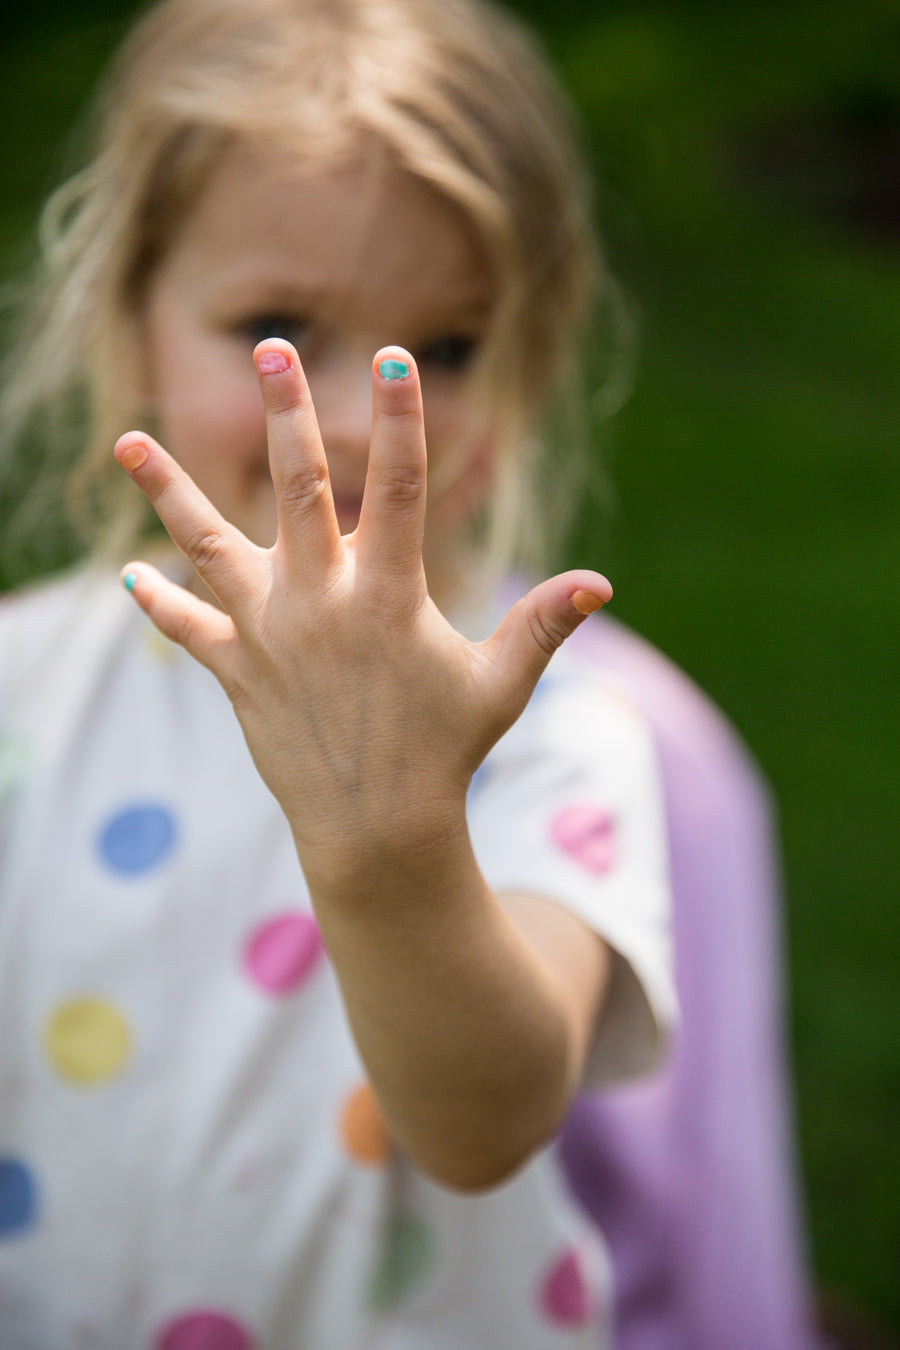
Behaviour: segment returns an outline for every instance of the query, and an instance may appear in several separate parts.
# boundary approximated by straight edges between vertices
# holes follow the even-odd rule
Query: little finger
[[[229,661],[235,638],[235,627],[228,615],[174,583],[149,564],[132,562],[122,569],[119,580],[162,635],[179,646],[213,673],[223,684],[227,684]]]

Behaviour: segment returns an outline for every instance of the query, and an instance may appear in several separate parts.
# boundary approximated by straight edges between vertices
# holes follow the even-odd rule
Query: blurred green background
[[[900,1216],[897,825],[900,557],[898,546],[900,373],[900,8],[895,0],[778,2],[774,0],[517,0],[513,7],[536,24],[586,123],[599,181],[598,214],[615,268],[634,302],[639,328],[634,392],[600,439],[615,490],[611,512],[586,499],[569,552],[573,562],[601,566],[616,584],[615,612],[661,646],[704,686],[735,721],[774,785],[780,809],[787,901],[785,920],[798,1131],[816,1281],[828,1300],[857,1309],[862,1345],[893,1344],[900,1333]],[[0,71],[2,122],[0,276],[17,269],[36,207],[64,164],[65,137],[102,62],[136,8],[123,0],[47,0],[7,15]]]

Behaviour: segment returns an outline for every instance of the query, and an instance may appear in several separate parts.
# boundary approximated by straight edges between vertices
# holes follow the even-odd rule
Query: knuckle
[[[191,613],[182,611],[169,617],[164,630],[165,636],[185,649],[190,649],[197,633],[197,626],[195,618]]]
[[[412,471],[397,470],[392,472],[382,472],[377,483],[380,496],[386,503],[402,507],[418,505],[423,500],[425,493],[425,481]]]
[[[289,510],[302,512],[321,503],[325,498],[329,482],[327,468],[322,462],[294,467],[278,483],[278,495],[280,503]]]
[[[189,538],[184,545],[184,550],[191,563],[201,572],[215,567],[225,556],[228,546],[226,538],[220,531],[206,529]]]
[[[227,697],[238,715],[244,708],[248,708],[252,701],[252,681],[249,681],[240,669],[228,669],[218,673],[219,680]]]
[[[552,616],[548,616],[536,608],[530,608],[527,615],[528,625],[533,638],[538,647],[548,656],[552,656],[563,643],[568,635],[568,631]]]

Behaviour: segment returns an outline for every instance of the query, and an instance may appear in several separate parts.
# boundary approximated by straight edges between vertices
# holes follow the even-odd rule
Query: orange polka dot
[[[340,1118],[340,1133],[342,1144],[349,1155],[356,1161],[367,1166],[380,1167],[387,1163],[391,1148],[388,1132],[373,1092],[368,1083],[363,1083],[354,1089],[345,1100]]]

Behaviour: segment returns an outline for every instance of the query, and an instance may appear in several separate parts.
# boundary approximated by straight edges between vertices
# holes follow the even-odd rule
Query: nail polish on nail
[[[122,578],[122,584],[126,591],[130,593],[132,592],[137,582],[137,575],[132,571],[127,571]]]
[[[135,444],[127,448],[121,455],[119,459],[120,464],[129,472],[133,472],[140,468],[147,460],[149,452],[146,446],[142,444]]]
[[[379,371],[383,378],[388,381],[406,379],[410,373],[410,369],[407,363],[403,361],[395,359],[385,359],[379,363]]]
[[[257,368],[261,374],[267,374],[282,373],[289,369],[291,363],[287,355],[278,350],[265,350],[257,355],[256,360]]]
[[[599,597],[585,590],[578,590],[571,596],[571,602],[578,613],[587,616],[599,609],[605,602]]]

